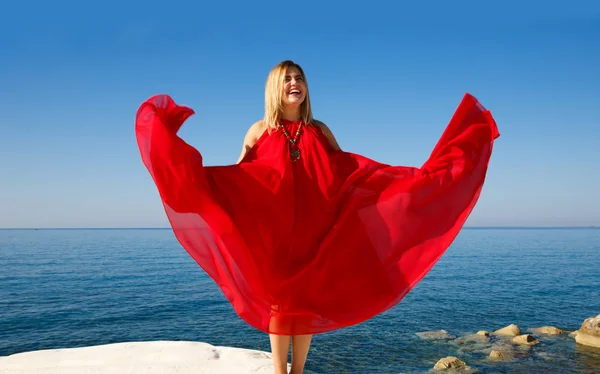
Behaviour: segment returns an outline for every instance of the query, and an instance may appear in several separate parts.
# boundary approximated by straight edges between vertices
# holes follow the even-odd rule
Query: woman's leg
[[[292,337],[292,367],[291,374],[302,374],[303,372],[312,338],[312,334],[310,335],[296,335]]]
[[[271,348],[275,371],[273,372],[276,374],[287,374],[288,362],[288,356],[290,344],[290,336],[277,335],[273,334],[269,334],[270,338]]]

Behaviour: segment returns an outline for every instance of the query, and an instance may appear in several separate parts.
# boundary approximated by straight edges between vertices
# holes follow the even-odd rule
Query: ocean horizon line
[[[571,226],[567,225],[561,226],[556,225],[552,226],[547,226],[541,225],[537,226],[531,225],[492,225],[488,226],[482,225],[475,225],[473,226],[465,226],[461,229],[466,230],[491,229],[600,229],[600,226],[592,225],[575,225]],[[0,227],[0,230],[172,230],[172,227]]]

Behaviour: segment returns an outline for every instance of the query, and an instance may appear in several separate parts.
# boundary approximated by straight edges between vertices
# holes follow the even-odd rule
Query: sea
[[[568,333],[578,329],[586,318],[600,314],[600,228],[487,228],[465,227],[435,266],[409,294],[393,308],[363,323],[336,331],[313,336],[305,373],[429,373],[440,358],[454,355],[479,373],[600,373],[600,349],[581,346]],[[178,243],[170,229],[1,229],[0,234],[0,356],[35,350],[78,347],[124,342],[165,340],[206,342],[218,346],[229,346],[269,351],[269,336],[245,324],[236,314],[219,289]],[[563,329],[566,333],[556,336],[536,336],[540,344],[518,349],[512,360],[494,361],[489,359],[490,346],[466,342],[463,338],[480,330],[492,331],[514,323],[525,333],[531,328],[549,325]],[[418,332],[445,330],[450,337],[439,339],[423,339]]]

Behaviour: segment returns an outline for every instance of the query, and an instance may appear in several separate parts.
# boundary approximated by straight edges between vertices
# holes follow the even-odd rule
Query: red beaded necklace
[[[301,122],[295,134],[295,136],[293,140],[283,125],[281,124],[278,126],[282,128],[283,133],[288,140],[290,144],[289,149],[290,147],[290,155],[292,162],[293,162],[297,161],[300,157],[300,150],[298,146],[298,142],[301,128],[302,128],[303,123]]]

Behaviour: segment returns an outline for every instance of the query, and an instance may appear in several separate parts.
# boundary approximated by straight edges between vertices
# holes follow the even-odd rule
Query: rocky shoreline
[[[567,334],[573,339],[575,344],[579,344],[600,350],[600,314],[584,321],[579,329],[569,332],[553,326],[545,326],[528,328],[525,334],[518,325],[512,324],[490,332],[482,329],[476,333],[459,337],[449,334],[446,330],[426,331],[415,334],[422,339],[431,342],[452,344],[459,347],[458,352],[475,352],[487,355],[488,362],[514,362],[527,357],[532,347],[538,345],[544,336],[554,336]],[[471,366],[460,358],[455,356],[448,356],[439,359],[433,367],[433,371],[451,370],[455,372],[466,373],[478,373],[477,368]]]
[[[44,350],[20,353],[0,358],[0,374],[68,374],[72,373],[101,374],[143,373],[178,374],[191,373],[218,374],[273,373],[271,353],[239,348],[215,346],[201,342],[171,341],[118,343],[88,347]],[[456,337],[445,330],[427,331],[415,333],[420,339],[436,344],[449,344],[455,347],[459,354],[440,358],[429,372],[476,373],[480,371],[477,367],[481,362],[471,363],[460,354],[471,357],[485,357],[486,364],[517,363],[531,356],[533,350],[537,357],[550,356],[540,343],[552,337],[568,336],[575,344],[588,347],[600,353],[600,314],[585,320],[577,330],[565,330],[552,326],[531,327],[524,331],[517,325],[513,324],[491,331],[481,330],[475,333]]]

